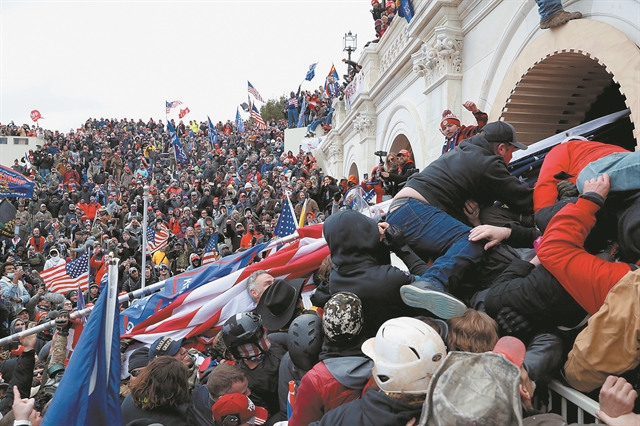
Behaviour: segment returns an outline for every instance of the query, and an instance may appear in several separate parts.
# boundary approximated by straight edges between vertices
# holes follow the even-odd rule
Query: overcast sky
[[[343,36],[349,30],[358,35],[358,49],[352,58],[358,58],[366,42],[375,38],[369,0],[341,1],[300,0],[284,1],[265,0],[187,1],[1,1],[0,8],[0,123],[33,124],[28,114],[35,108],[45,117],[40,123],[41,127],[69,132],[90,117],[149,119],[165,119],[165,101],[179,100],[192,112],[184,118],[204,120],[208,114],[213,121],[234,119],[237,105],[247,101],[247,79],[266,100],[296,90],[312,63],[319,61],[314,80],[303,84],[303,89],[313,89],[323,84],[333,61],[341,78],[346,71]],[[174,109],[168,117],[178,119],[178,109]]]

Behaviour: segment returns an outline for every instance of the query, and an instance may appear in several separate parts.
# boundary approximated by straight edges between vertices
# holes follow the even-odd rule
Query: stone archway
[[[623,33],[609,24],[592,20],[580,20],[544,33],[524,48],[509,69],[497,93],[490,117],[490,122],[501,118],[512,123],[525,143],[531,143],[547,137],[585,121],[594,104],[607,88],[616,85],[626,107],[631,108],[631,121],[636,122],[640,112],[640,49]],[[640,130],[636,124],[633,134],[636,147]]]
[[[359,182],[361,179],[361,177],[360,177],[357,164],[354,161],[350,166],[348,176],[351,175],[355,175],[358,179]]]

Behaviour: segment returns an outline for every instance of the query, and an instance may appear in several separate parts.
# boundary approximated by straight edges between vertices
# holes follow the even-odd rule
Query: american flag
[[[248,81],[248,92],[254,96],[256,100],[257,100],[263,103],[265,102],[260,95],[253,85]]]
[[[298,105],[298,100],[297,96],[293,96],[287,100],[287,104],[288,106],[291,105],[295,106],[297,109]]]
[[[218,238],[218,233],[214,232],[208,241],[204,249],[204,253],[202,261],[202,265],[214,262],[216,259],[217,254],[212,251],[215,249],[217,253]]]
[[[184,118],[184,116],[190,112],[190,110],[187,106],[185,109],[181,109],[179,112],[179,118]]]
[[[147,226],[147,254],[155,253],[153,252],[163,249],[167,246],[169,235],[169,231],[167,227],[162,222],[160,225],[160,229],[156,231],[155,227]]]
[[[275,278],[290,279],[307,277],[320,267],[321,263],[330,253],[324,237],[319,238],[303,238],[262,261],[251,265],[220,278],[216,279],[181,296],[145,320],[121,337],[126,338],[132,337],[144,343],[151,343],[160,336],[168,336],[175,339],[196,336],[202,344],[209,342],[229,317],[238,313],[250,311],[255,307],[255,303],[247,291],[246,282],[251,273],[261,269],[266,270]]]
[[[45,283],[47,290],[51,292],[65,294],[72,290],[77,290],[79,285],[83,291],[88,289],[88,280],[89,270],[88,266],[89,258],[89,251],[85,250],[81,256],[74,260],[65,264],[52,267],[42,271],[40,274]]]
[[[252,107],[251,113],[251,117],[257,124],[259,129],[267,129],[267,126],[256,107],[255,104]]]
[[[176,107],[182,104],[182,102],[178,100],[170,102],[166,101],[166,113],[169,114],[171,109]]]
[[[372,201],[376,196],[375,189],[372,189],[371,191],[365,192],[363,197],[366,202],[368,203]]]
[[[282,209],[279,219],[274,231],[274,234],[281,238],[292,234],[296,231],[297,227],[296,219],[293,207],[290,200],[288,196],[286,198],[286,202]]]

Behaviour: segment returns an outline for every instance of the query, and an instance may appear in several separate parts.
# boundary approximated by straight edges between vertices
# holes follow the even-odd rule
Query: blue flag
[[[317,62],[309,66],[309,70],[306,75],[305,80],[307,81],[311,81],[315,76],[315,68],[317,64]]]
[[[0,165],[0,184],[1,196],[4,198],[32,198],[34,190],[35,184],[34,182],[28,179],[22,174],[13,170],[10,168]]]
[[[129,308],[122,312],[120,324],[122,334],[129,333],[139,324],[155,313],[168,305],[180,296],[219,278],[226,276],[246,266],[252,261],[256,254],[261,252],[267,247],[268,243],[262,243],[244,251],[224,258],[205,266],[180,274],[165,281],[164,288],[158,292],[144,298],[134,300]]]
[[[120,352],[120,336],[117,313],[119,309],[116,285],[101,293],[86,324],[45,417],[42,426],[57,426],[61,425],[76,426],[92,425],[99,426],[123,426],[119,395],[121,367]]]
[[[218,135],[212,122],[208,115],[207,117],[208,119],[208,133],[210,142],[212,146],[216,146],[214,145],[218,143]]]
[[[174,148],[176,160],[183,165],[188,163],[187,156],[180,142],[176,132],[171,122],[167,122],[168,129],[170,134],[171,142]]]
[[[410,0],[400,0],[400,6],[397,11],[399,16],[404,17],[407,21],[409,24],[414,15],[414,11]]]
[[[235,122],[238,132],[243,133],[244,133],[244,124],[239,112],[238,108],[237,110]]]

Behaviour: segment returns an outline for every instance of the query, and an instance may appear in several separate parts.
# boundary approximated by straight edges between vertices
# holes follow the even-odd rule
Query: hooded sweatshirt
[[[414,276],[395,267],[390,264],[389,250],[381,243],[377,223],[372,219],[352,210],[345,210],[330,216],[324,224],[323,232],[330,250],[333,267],[330,275],[329,284],[331,294],[346,291],[358,295],[362,302],[365,337],[374,337],[379,327],[387,320],[401,316],[413,316],[418,314],[403,303],[399,291],[401,287],[416,281]]]

